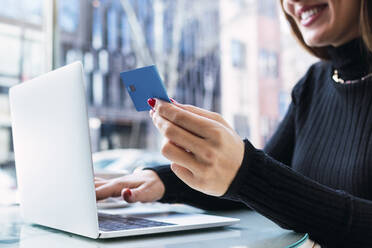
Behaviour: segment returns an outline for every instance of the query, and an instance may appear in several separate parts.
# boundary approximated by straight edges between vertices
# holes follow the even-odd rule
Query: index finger
[[[121,196],[121,192],[123,188],[131,188],[136,187],[141,183],[135,182],[129,178],[125,180],[122,178],[119,179],[115,179],[108,182],[96,188],[96,199],[99,200],[105,199],[109,197],[117,197]]]
[[[109,197],[117,197],[121,195],[121,187],[119,187],[119,185],[111,183],[107,183],[105,184],[100,186],[96,188],[96,201],[105,199]]]
[[[173,104],[180,108],[193,113],[204,117],[215,121],[220,123],[225,126],[231,129],[232,129],[230,125],[221,117],[221,115],[215,112],[209,111],[205,109],[200,108],[192,105],[184,104],[179,103],[173,100]]]
[[[156,98],[156,103],[154,108],[156,112],[164,118],[182,128],[198,136],[204,138],[208,138],[214,135],[213,128],[214,127],[221,124],[215,121],[193,113],[183,109],[173,104],[167,103]]]

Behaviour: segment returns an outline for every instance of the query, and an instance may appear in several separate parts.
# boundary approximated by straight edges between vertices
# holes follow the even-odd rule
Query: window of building
[[[59,17],[58,15],[59,21],[59,25],[62,30],[66,32],[72,33],[76,32],[79,24],[79,22],[80,2],[75,0],[63,0],[58,2],[59,4]]]
[[[245,68],[246,64],[246,47],[244,43],[240,41],[236,40],[232,40],[231,43],[231,55],[232,63],[233,67],[240,68]]]
[[[258,59],[259,67],[259,72],[261,77],[266,77],[277,78],[279,74],[279,70],[278,65],[279,67],[279,60],[278,55],[276,52],[268,51],[270,50],[261,49],[259,53],[259,61]]]
[[[118,23],[119,25],[118,16],[118,7],[115,5],[113,5],[109,10],[107,14],[107,40],[108,38],[107,44],[108,48],[110,51],[114,51],[117,50],[118,46]]]
[[[287,112],[289,105],[291,101],[290,93],[287,92],[282,90],[282,91],[279,92],[279,115],[281,119],[284,117]]]
[[[234,127],[239,136],[243,138],[250,138],[251,133],[248,117],[244,115],[240,114],[236,114],[235,116],[234,114]]]
[[[258,2],[257,0],[258,6],[258,11],[260,15],[265,16],[272,18],[276,18],[278,9],[277,8],[277,0],[259,0]]]
[[[233,1],[236,5],[236,7],[241,8],[245,8],[247,4],[247,0],[233,0]]]
[[[2,7],[0,9],[0,16],[3,17],[10,18],[13,20],[26,22],[30,24],[40,25],[42,21],[42,14],[43,0],[20,0],[16,1],[12,0],[2,0],[1,3]]]
[[[99,4],[98,6],[94,6],[93,11],[92,33],[92,44],[93,48],[98,50],[99,49],[103,46],[103,13],[102,7],[101,9]]]
[[[130,42],[131,32],[127,17],[125,13],[121,13],[121,20],[120,24],[121,28],[121,48],[123,53],[125,54],[129,54],[130,52],[131,47]]]

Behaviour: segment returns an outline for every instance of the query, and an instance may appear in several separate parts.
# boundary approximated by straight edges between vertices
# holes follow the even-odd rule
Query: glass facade
[[[14,190],[16,186],[12,137],[11,126],[11,122],[8,96],[9,88],[21,82],[32,78],[45,72],[46,56],[44,37],[43,16],[43,0],[20,0],[18,1],[8,0],[1,1],[0,16],[0,98],[0,193],[1,197],[0,201],[0,205],[7,204],[13,204],[16,198]]]
[[[1,0],[2,6],[0,13],[1,17],[13,19],[16,22],[24,22],[31,23],[39,26],[42,21],[42,10],[43,0],[20,0],[16,1],[10,0]]]
[[[1,2],[2,6],[0,10],[0,47],[0,81],[0,168],[2,165],[7,166],[13,159],[13,152],[11,136],[11,128],[8,97],[8,92],[10,87],[15,85],[22,81],[30,79],[44,72],[45,67],[44,35],[42,21],[42,12],[43,0],[25,0],[17,1],[5,0]]]
[[[113,148],[125,147],[125,140],[130,139],[134,140],[131,144],[139,148],[157,148],[147,141],[155,135],[148,130],[149,120],[147,115],[138,114],[134,109],[119,77],[120,72],[153,63],[158,66],[170,94],[179,101],[196,105],[217,111],[220,109],[219,82],[219,46],[215,44],[206,44],[212,39],[218,40],[218,2],[206,0],[204,5],[197,1],[185,1],[157,0],[156,3],[160,10],[155,16],[155,0],[149,0],[127,1],[128,5],[122,5],[119,0],[86,0],[76,1],[73,8],[67,0],[60,0],[60,20],[67,20],[59,22],[60,30],[60,56],[58,60],[60,65],[67,64],[75,60],[82,60],[85,67],[87,79],[87,93],[90,117],[99,119],[102,123],[100,127],[111,126],[101,135],[107,135],[93,142],[98,150],[102,149],[101,142],[112,144],[111,137],[120,137],[121,142],[117,142],[118,146]],[[205,9],[206,15],[186,15],[200,6],[209,7]],[[131,138],[131,131],[137,126],[143,128],[141,137]],[[123,133],[115,133],[120,129]],[[155,38],[155,33],[161,34]],[[77,9],[82,11],[71,11]]]

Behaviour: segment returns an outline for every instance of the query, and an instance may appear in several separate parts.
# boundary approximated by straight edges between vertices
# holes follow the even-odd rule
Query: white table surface
[[[106,240],[94,240],[48,228],[23,222],[19,212],[19,206],[4,207],[0,207],[0,247],[45,248],[57,247],[82,248],[107,248],[121,247],[125,248],[138,247],[143,247],[168,248],[175,247],[179,248],[186,247],[195,248],[193,247],[214,248],[222,247],[237,248],[259,248],[268,247],[272,248],[299,247],[312,247],[311,242],[307,239],[307,235],[295,233],[281,228],[266,218],[253,211],[248,210],[208,212],[209,213],[229,217],[239,218],[241,220],[238,224],[228,227],[170,233]],[[200,210],[182,205],[172,205],[156,203],[154,204],[135,204],[127,208],[112,210],[107,210],[113,213],[142,211],[148,209],[159,211],[177,211],[200,212]]]

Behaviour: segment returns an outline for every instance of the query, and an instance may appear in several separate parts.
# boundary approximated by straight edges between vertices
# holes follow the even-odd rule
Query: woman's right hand
[[[165,191],[165,187],[163,183],[157,174],[157,173],[151,170],[139,170],[141,171],[136,171],[132,174],[126,175],[115,179],[107,180],[97,178],[95,179],[96,197],[97,201],[105,199],[109,197],[117,197],[121,196],[124,200],[130,203],[139,202],[151,202],[159,200],[163,197]]]

